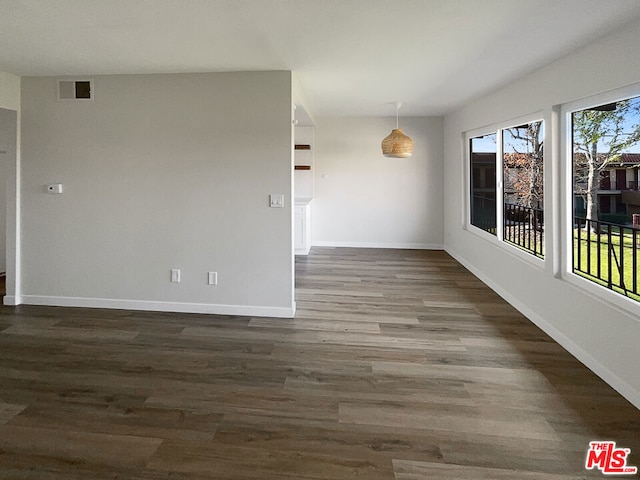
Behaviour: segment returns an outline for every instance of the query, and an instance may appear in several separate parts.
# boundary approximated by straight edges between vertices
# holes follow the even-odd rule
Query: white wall
[[[0,108],[3,108],[18,111],[20,110],[20,77],[10,74],[4,72],[0,72]]]
[[[2,141],[5,145],[0,148],[7,151],[6,155],[0,156],[1,167],[0,180],[2,184],[0,195],[0,202],[2,230],[0,234],[0,248],[3,257],[1,270],[6,270],[7,274],[6,283],[6,295],[2,301],[7,304],[15,304],[16,295],[19,295],[20,273],[20,227],[19,216],[20,206],[17,200],[19,194],[20,150],[20,139],[21,81],[20,77],[0,71],[0,108],[11,111],[3,113]]]
[[[12,164],[15,164],[17,141],[16,143],[17,113],[15,110],[0,108],[0,272],[6,272],[7,263],[6,260],[6,231],[8,186],[10,185],[11,179],[9,174],[12,170]]]
[[[443,244],[443,129],[441,118],[401,118],[399,127],[414,140],[415,149],[413,157],[403,159],[385,158],[381,152],[381,142],[395,126],[395,118],[349,117],[317,117],[315,133],[315,188],[312,206],[312,244],[320,245],[415,248],[441,248]]]
[[[622,309],[569,283],[566,279],[558,278],[562,258],[547,242],[546,263],[540,267],[507,252],[506,248],[462,228],[463,201],[466,197],[462,136],[463,132],[543,110],[549,132],[553,131],[550,121],[557,119],[552,110],[554,106],[640,81],[640,62],[634,52],[640,42],[640,22],[630,26],[458,110],[445,118],[445,248],[468,267],[636,405],[640,408],[640,376],[637,369],[640,364],[640,317],[633,308]],[[560,153],[558,138],[548,138],[545,147],[545,224],[548,242],[560,235],[559,219],[565,205],[559,193],[561,165],[567,160]]]
[[[23,302],[35,304],[74,305],[265,315],[293,315],[292,174],[292,104],[290,72],[247,72],[216,74],[94,76],[95,101],[56,101],[56,78],[22,78]],[[269,208],[268,197],[272,194],[285,194],[285,209]],[[63,183],[63,195],[45,194],[45,184]],[[181,268],[182,283],[170,282],[170,268]],[[207,271],[218,271],[218,286],[207,286]]]

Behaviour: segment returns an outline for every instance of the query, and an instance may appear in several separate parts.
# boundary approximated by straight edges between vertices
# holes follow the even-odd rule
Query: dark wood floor
[[[633,450],[628,464],[640,465],[640,412],[443,252],[322,248],[297,261],[297,315],[294,320],[38,307],[0,307],[0,479],[261,479],[535,479],[556,480],[603,478],[603,474],[584,470],[585,454],[590,440],[612,440]]]

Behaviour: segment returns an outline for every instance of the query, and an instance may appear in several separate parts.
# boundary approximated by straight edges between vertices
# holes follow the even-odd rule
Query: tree
[[[594,221],[598,220],[597,209],[597,194],[600,174],[610,163],[614,162],[627,149],[640,140],[640,99],[632,99],[576,112],[572,114],[573,130],[574,193],[582,195],[586,202],[586,219]],[[595,229],[593,222],[591,227]]]
[[[541,208],[543,201],[543,155],[542,122],[535,122],[507,129],[504,134],[505,142],[504,167],[506,172],[505,189],[509,189],[515,204],[530,208]]]

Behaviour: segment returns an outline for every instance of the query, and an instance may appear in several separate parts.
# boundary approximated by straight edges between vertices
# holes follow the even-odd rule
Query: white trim
[[[559,106],[561,145],[560,171],[561,175],[560,181],[561,217],[562,228],[560,234],[561,241],[560,248],[561,260],[556,277],[561,278],[570,285],[588,293],[598,300],[604,302],[609,307],[628,314],[639,315],[640,311],[640,303],[597,283],[573,273],[573,187],[572,132],[571,114],[574,112],[597,106],[620,101],[640,96],[640,82],[616,89],[568,102]]]
[[[497,130],[504,129],[513,128],[514,126],[531,123],[544,120],[544,108],[530,113],[511,118],[507,120],[491,123],[480,127],[467,130],[462,134],[467,136],[468,140],[470,138],[496,133]]]
[[[469,138],[466,132],[461,132],[461,157],[463,160],[461,180],[462,181],[461,196],[461,228],[465,231],[470,223],[470,190],[471,182],[469,146]]]
[[[464,161],[463,170],[466,183],[463,189],[464,200],[463,205],[465,209],[463,229],[482,238],[499,247],[516,257],[530,263],[535,267],[544,269],[547,256],[547,250],[546,245],[543,259],[504,240],[504,188],[503,131],[518,125],[541,122],[543,127],[544,171],[548,170],[547,166],[551,156],[547,152],[547,147],[549,136],[549,128],[544,110],[513,118],[509,120],[500,122],[463,132],[463,157]],[[492,234],[476,226],[471,223],[471,185],[472,173],[471,168],[470,139],[494,134],[496,138],[496,235]],[[547,210],[545,202],[543,209],[545,216],[545,242],[547,238]],[[547,181],[543,178],[543,191],[547,190]],[[548,199],[548,194],[543,197]]]
[[[53,296],[23,295],[20,303],[31,305],[98,308],[170,312],[228,315],[274,317],[294,318],[296,309],[295,303],[290,307],[251,306],[174,302],[168,302],[135,300]],[[7,300],[5,296],[5,305]]]
[[[449,247],[445,247],[445,251],[466,268],[484,283],[533,323],[545,332],[572,355],[618,392],[640,410],[640,392],[634,388],[605,366],[583,348],[557,329],[543,318],[498,285]]]
[[[471,189],[473,174],[471,166],[471,140],[475,138],[491,135],[495,135],[497,130],[489,126],[487,127],[483,127],[463,132],[463,146],[464,150],[463,161],[465,184],[463,191],[464,198],[463,204],[465,209],[463,229],[469,229],[470,226],[482,230],[471,223],[472,200],[471,195]],[[496,200],[497,198],[497,187],[496,189]],[[492,235],[488,231],[487,234]]]
[[[544,195],[545,221],[545,258],[549,260],[547,264],[550,273],[555,278],[561,278],[562,272],[563,251],[562,246],[564,232],[563,221],[566,210],[566,205],[562,198],[564,175],[562,164],[562,144],[563,140],[560,107],[556,105],[551,108],[549,115],[548,131],[545,126],[545,157],[548,150],[549,154],[548,162],[544,167],[545,186],[550,185],[550,195]]]
[[[611,103],[621,101],[640,96],[640,83],[635,83],[611,90],[610,90],[561,104],[561,110],[563,114],[571,113],[576,111]]]
[[[640,322],[640,302],[629,298],[623,294],[616,291],[612,290],[589,279],[581,276],[570,271],[571,272],[564,272],[560,278],[568,284],[578,289],[584,293],[585,291],[595,299],[606,304],[608,308],[610,308],[626,315],[630,314],[636,317],[638,322]]]
[[[560,153],[561,155],[559,159],[561,176],[559,180],[560,198],[561,207],[560,252],[562,258],[560,271],[558,273],[559,278],[563,278],[567,272],[572,271],[573,253],[573,184],[572,134],[571,122],[567,120],[571,114],[568,110],[566,106],[560,106]]]
[[[497,239],[497,236],[492,234],[473,225],[469,225],[468,232],[479,237],[502,250],[502,251],[519,260],[525,261],[535,268],[541,270],[545,270],[545,258],[541,258],[538,256],[526,250],[520,248],[506,241]],[[545,256],[546,258],[546,248],[545,250]]]
[[[481,228],[469,223],[467,226],[467,231],[484,239],[496,245],[502,245],[502,243],[497,239],[497,235],[495,235]]]
[[[444,244],[405,243],[385,242],[362,242],[340,241],[313,241],[312,243],[312,247],[335,247],[358,248],[377,248],[400,249],[436,250],[444,250]]]
[[[504,153],[504,140],[503,129],[498,129],[496,132],[496,211],[496,236],[499,242],[504,242],[504,205],[505,201],[504,188],[504,161],[503,157]]]
[[[5,295],[3,298],[3,304],[9,306],[16,306],[21,304],[23,299],[19,296],[9,295]]]
[[[291,97],[290,122],[290,136],[289,185],[288,189],[290,201],[288,206],[289,210],[289,226],[290,230],[289,241],[290,243],[289,248],[290,253],[289,257],[290,265],[290,287],[292,308],[285,317],[292,318],[295,316],[296,302],[295,303],[296,279],[295,240],[295,181],[294,177],[295,171],[295,125],[294,125],[296,105]],[[295,79],[293,72],[290,73],[291,88],[291,94],[293,94]]]

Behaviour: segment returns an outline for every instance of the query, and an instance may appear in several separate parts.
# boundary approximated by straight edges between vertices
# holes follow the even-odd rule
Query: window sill
[[[640,322],[640,302],[628,298],[622,294],[618,293],[569,271],[564,273],[561,278],[574,288],[607,305],[606,306],[624,314],[633,316],[636,321]]]
[[[465,228],[467,231],[485,240],[499,248],[500,250],[514,258],[524,262],[541,271],[544,271],[545,267],[545,259],[523,250],[511,244],[497,238],[497,236],[491,234],[473,225],[469,224]]]

